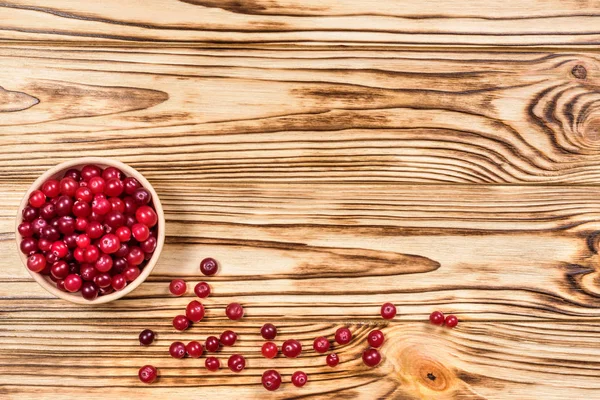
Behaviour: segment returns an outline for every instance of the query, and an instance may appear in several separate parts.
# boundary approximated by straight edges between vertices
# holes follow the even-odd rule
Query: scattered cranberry
[[[169,350],[170,355],[174,358],[179,359],[184,358],[186,354],[186,348],[184,344],[182,342],[176,341],[171,344]]]
[[[300,342],[296,340],[292,339],[283,342],[281,349],[282,352],[286,357],[291,358],[295,358],[299,356],[302,350],[302,346]]]
[[[308,379],[307,374],[301,371],[297,371],[293,373],[291,380],[295,387],[302,387],[307,383]]]
[[[70,274],[65,278],[64,282],[64,286],[66,290],[73,293],[79,291],[81,287],[83,282],[81,277],[79,275],[75,274]]]
[[[379,352],[375,349],[371,348],[364,351],[362,357],[364,364],[370,367],[374,367],[379,364],[381,360],[381,356]]]
[[[176,330],[183,331],[189,328],[189,321],[187,317],[183,315],[177,315],[173,320],[173,326]]]
[[[277,334],[277,330],[276,328],[273,324],[269,323],[265,323],[261,329],[261,334],[263,338],[267,340],[274,340]]]
[[[234,332],[230,330],[225,330],[220,336],[220,343],[224,345],[225,346],[233,346],[235,343],[237,339],[237,334]]]
[[[228,366],[231,371],[238,373],[242,371],[245,367],[245,359],[242,355],[236,354],[232,354],[234,355],[231,355],[228,361]]]
[[[154,366],[148,365],[144,365],[146,366],[141,367],[138,373],[139,378],[141,382],[148,384],[152,384],[156,379],[158,374],[157,370]]]
[[[193,300],[187,305],[186,310],[186,314],[187,318],[193,322],[199,322],[204,317],[205,313],[205,311],[203,305],[199,302],[195,300]]]
[[[182,296],[186,291],[187,287],[186,282],[180,279],[176,279],[172,281],[171,282],[169,288],[170,291],[173,295],[178,296]]]
[[[207,357],[205,361],[205,366],[208,370],[213,372],[218,370],[220,368],[220,364],[219,360],[215,357]]]
[[[218,337],[212,336],[207,337],[207,338],[205,342],[205,346],[208,352],[209,351],[214,352],[218,351],[218,350],[220,346]]]
[[[458,318],[454,315],[448,315],[445,319],[445,326],[447,326],[449,328],[453,328],[457,326],[458,322]]]
[[[206,258],[201,261],[200,265],[200,269],[203,274],[209,276],[215,275],[218,269],[218,265],[215,259],[211,258]]]
[[[382,305],[381,310],[381,314],[384,319],[393,319],[396,315],[397,311],[395,306],[391,303],[386,303]]]
[[[316,352],[320,353],[324,353],[328,351],[330,347],[330,343],[328,339],[325,337],[316,337],[313,343],[313,347]]]
[[[265,343],[264,343],[261,349],[261,352],[263,356],[270,359],[275,358],[278,352],[278,349],[276,344],[272,342],[267,342]]]
[[[227,306],[226,310],[226,314],[229,319],[234,320],[238,320],[242,318],[244,314],[244,310],[242,306],[238,303],[232,303]]]
[[[381,330],[372,330],[368,335],[368,342],[371,347],[378,348],[384,343],[384,336]]]
[[[326,358],[326,362],[328,366],[333,367],[337,366],[338,365],[340,360],[336,353],[330,353]]]
[[[196,341],[190,341],[186,346],[186,351],[189,356],[193,358],[200,358],[204,350],[202,344]]]
[[[445,318],[443,313],[439,311],[435,311],[431,313],[429,319],[432,324],[441,326],[442,324],[443,326],[444,320]]]
[[[278,389],[281,385],[282,380],[281,376],[277,371],[273,370],[266,370],[262,376],[262,383],[265,388],[270,391],[274,391]]]
[[[39,253],[35,253],[30,256],[27,261],[27,268],[34,272],[38,272],[38,273],[44,270],[46,266],[46,259],[43,255]]]
[[[335,334],[335,339],[338,344],[343,345],[347,344],[351,341],[352,337],[352,332],[346,327],[342,327],[338,329],[337,330]]]
[[[148,329],[144,329],[140,334],[139,337],[139,341],[141,345],[148,346],[153,343],[153,342],[155,338],[155,334],[152,330]]]
[[[210,294],[210,286],[205,282],[200,282],[195,286],[194,291],[196,295],[200,298],[205,298],[209,296]]]

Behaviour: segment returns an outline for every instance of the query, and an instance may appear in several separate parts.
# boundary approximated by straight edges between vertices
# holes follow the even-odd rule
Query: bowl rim
[[[154,268],[161,254],[165,239],[165,223],[164,212],[159,197],[150,182],[139,172],[129,165],[114,159],[103,157],[83,157],[60,163],[49,169],[33,182],[23,197],[17,212],[15,227],[15,235],[18,253],[24,267],[36,282],[47,291],[57,297],[73,303],[85,305],[94,305],[107,303],[118,299],[130,293],[146,280]],[[131,282],[122,290],[103,296],[99,296],[93,300],[87,300],[82,297],[80,292],[74,293],[64,292],[57,288],[52,281],[47,280],[44,276],[27,268],[27,256],[20,251],[20,242],[22,238],[17,228],[22,221],[22,211],[28,203],[30,194],[41,187],[44,182],[59,173],[70,168],[81,167],[89,164],[93,164],[105,167],[111,166],[119,169],[127,176],[131,176],[137,179],[144,188],[150,191],[158,220],[157,246],[152,256],[138,278]]]

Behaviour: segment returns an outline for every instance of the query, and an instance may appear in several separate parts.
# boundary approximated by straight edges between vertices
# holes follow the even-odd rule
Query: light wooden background
[[[589,0],[486,1],[244,0],[156,0],[132,1],[6,0],[0,4],[0,399],[89,399],[296,398],[493,399],[600,399],[600,272],[596,232],[600,229],[600,14],[600,2]],[[23,193],[38,175],[55,164],[79,156],[108,156],[126,162],[146,175],[160,195],[167,217],[167,243],[154,275],[124,300],[91,309],[54,299],[31,280],[18,258],[13,232],[16,209]],[[222,361],[234,351],[248,355],[248,368],[237,376],[225,369],[212,375],[203,370],[203,360],[172,360],[167,353],[172,340],[199,340],[232,327],[240,333],[239,344],[222,352]],[[223,272],[210,280],[215,295],[206,300],[208,319],[185,333],[176,333],[169,323],[193,296],[170,298],[168,281],[184,276],[192,286],[198,281],[198,261],[208,255],[220,260]],[[297,360],[260,358],[259,327],[269,320],[280,328],[279,341],[298,337],[308,350]],[[342,363],[332,370],[309,348],[314,336],[331,335],[341,324],[350,324],[357,339],[340,351]],[[358,359],[369,329],[379,323],[388,337],[381,367],[367,370]],[[274,366],[288,377],[300,368],[309,374],[310,384],[299,390],[287,383],[269,396],[260,384],[261,372]],[[461,324],[452,331],[431,326],[426,317],[435,309],[457,313]],[[149,387],[138,382],[137,369],[148,362],[160,368],[160,381]],[[234,299],[246,305],[247,317],[232,324],[224,318],[223,307]],[[377,309],[386,300],[398,304],[400,316],[382,326]],[[144,328],[156,329],[160,339],[150,348],[139,348],[136,336]]]

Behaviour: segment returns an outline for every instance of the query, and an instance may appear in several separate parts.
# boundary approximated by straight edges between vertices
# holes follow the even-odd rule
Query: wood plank
[[[508,2],[490,2],[483,0],[470,0],[455,2],[436,0],[418,3],[388,0],[377,1],[345,0],[326,2],[315,0],[145,0],[142,9],[138,3],[107,0],[100,3],[63,0],[6,0],[0,6],[0,40],[99,42],[111,41],[115,43],[144,42],[154,45],[165,43],[270,43],[351,44],[477,46],[597,46],[600,42],[598,2],[571,0],[515,0]]]
[[[0,98],[5,109],[0,120],[0,180],[13,182],[33,178],[55,163],[77,156],[101,154],[118,158],[146,173],[160,174],[165,178],[240,185],[264,182],[359,182],[593,184],[600,183],[600,94],[600,61],[595,53],[430,52],[426,51],[309,50],[193,49],[36,48],[16,46],[0,48]]]

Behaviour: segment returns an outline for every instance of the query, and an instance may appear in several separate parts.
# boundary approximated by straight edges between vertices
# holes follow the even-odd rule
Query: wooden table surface
[[[156,0],[134,1],[5,0],[0,7],[0,399],[362,398],[415,399],[600,399],[600,271],[598,255],[600,220],[600,2],[591,0],[433,1],[419,2],[384,0]],[[167,216],[167,243],[154,273],[138,289],[120,301],[95,307],[79,307],[51,297],[31,279],[16,254],[14,220],[20,198],[37,176],[56,163],[82,156],[108,156],[130,164],[148,177],[161,198]],[[239,344],[221,352],[222,361],[235,351],[247,355],[249,367],[239,375],[226,370],[207,374],[201,360],[169,358],[167,348],[173,340],[199,340],[228,328],[240,332]],[[206,300],[208,318],[184,333],[175,332],[170,321],[193,297],[191,290],[182,299],[169,296],[168,281],[184,276],[192,286],[200,280],[198,262],[208,255],[221,261],[221,273],[210,280],[215,294]],[[280,328],[278,339],[299,338],[306,350],[298,360],[261,358],[259,328],[267,321]],[[312,339],[350,325],[356,340],[338,351],[343,362],[333,370],[311,348]],[[359,356],[372,326],[381,326],[387,337],[382,365],[374,370],[363,366]],[[309,373],[310,384],[299,390],[288,383],[271,395],[259,384],[263,370],[276,367],[286,379],[297,369]],[[427,315],[436,309],[458,314],[460,325],[453,330],[430,326]],[[149,387],[138,382],[137,368],[150,362],[160,369],[160,381]],[[247,317],[233,324],[224,317],[223,307],[233,300],[245,304]],[[388,323],[377,317],[380,305],[388,300],[399,306],[399,317]],[[141,348],[136,337],[143,328],[156,329],[160,339],[151,347]]]

